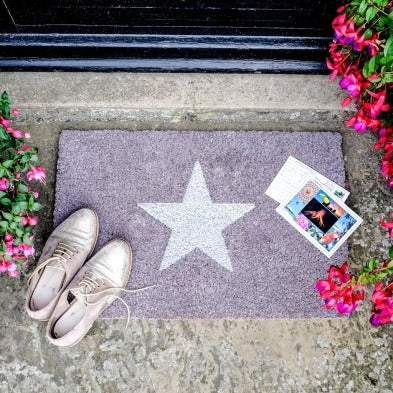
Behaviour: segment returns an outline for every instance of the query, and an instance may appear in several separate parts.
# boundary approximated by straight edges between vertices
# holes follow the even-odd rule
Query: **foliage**
[[[369,130],[378,134],[380,140],[375,145],[375,149],[384,149],[384,154],[381,169],[389,187],[393,187],[393,35],[393,1],[385,0],[351,0],[338,9],[339,14],[332,22],[335,37],[330,47],[327,65],[331,72],[331,80],[340,75],[340,87],[348,91],[348,96],[342,101],[343,108],[353,102],[358,112],[348,119],[347,126],[352,127],[358,132],[365,132]]]
[[[359,305],[365,298],[365,287],[368,285],[374,285],[374,291],[371,297],[371,301],[374,305],[370,322],[375,326],[381,325],[393,322],[393,281],[389,281],[389,276],[393,274],[393,245],[388,249],[388,258],[380,262],[375,258],[371,258],[362,269],[357,276],[347,273],[348,263],[344,263],[341,267],[330,266],[327,279],[317,281],[316,288],[324,302],[327,310],[334,309],[341,314],[349,314],[355,311]],[[393,238],[393,214],[392,221],[388,222],[381,220],[381,225],[388,230],[390,237]]]
[[[37,202],[38,193],[29,186],[29,182],[33,180],[44,182],[45,178],[45,171],[43,167],[39,166],[38,149],[25,143],[30,137],[29,133],[11,127],[10,117],[19,115],[19,110],[11,109],[8,94],[4,91],[0,99],[0,213],[0,274],[7,274],[12,277],[17,277],[28,263],[28,258],[34,255],[33,234],[33,228],[37,223],[36,212],[41,209],[41,204]]]

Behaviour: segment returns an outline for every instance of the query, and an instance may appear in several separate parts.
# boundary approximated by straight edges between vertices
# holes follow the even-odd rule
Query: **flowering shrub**
[[[365,287],[371,284],[375,286],[371,301],[374,305],[370,322],[375,326],[393,322],[393,282],[384,283],[389,275],[393,273],[393,246],[388,250],[389,259],[388,259],[379,264],[376,258],[372,258],[363,268],[358,276],[352,275],[347,272],[348,264],[344,263],[341,267],[331,266],[326,280],[318,280],[316,284],[316,288],[320,296],[324,301],[326,310],[334,309],[341,314],[348,314],[354,312],[365,297]],[[392,221],[388,222],[381,220],[381,225],[388,230],[390,238],[393,238],[393,214],[391,216]]]
[[[337,10],[339,14],[333,21],[334,39],[330,45],[329,56],[327,60],[327,65],[331,72],[330,78],[333,79],[339,75],[341,88],[347,90],[348,95],[342,102],[343,108],[354,102],[357,112],[347,120],[346,126],[354,128],[358,132],[363,133],[369,130],[378,134],[379,140],[375,145],[375,149],[382,149],[384,153],[381,169],[389,187],[393,187],[393,116],[391,111],[393,104],[393,1],[385,0],[351,0]]]
[[[39,163],[38,148],[25,144],[25,140],[30,138],[30,134],[11,127],[10,118],[19,114],[18,109],[11,109],[7,93],[3,92],[0,99],[0,152],[1,156],[0,167],[0,274],[7,274],[12,277],[17,277],[22,270],[28,264],[28,260],[35,252],[33,244],[33,228],[37,223],[36,212],[41,209],[41,204],[37,202],[38,192],[34,191],[26,182],[25,177],[28,181],[35,180],[42,182],[45,180],[45,171],[43,167],[36,165]]]

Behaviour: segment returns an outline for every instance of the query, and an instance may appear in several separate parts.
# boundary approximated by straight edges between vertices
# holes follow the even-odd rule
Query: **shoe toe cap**
[[[118,287],[123,287],[127,283],[131,267],[131,248],[128,242],[121,239],[115,239],[105,245],[88,263],[105,278]]]
[[[64,239],[64,241],[68,242],[72,245],[83,248],[86,246],[89,250],[92,244],[94,243],[98,232],[98,218],[96,213],[92,210],[88,208],[83,208],[73,213],[67,218],[54,230],[53,235]]]

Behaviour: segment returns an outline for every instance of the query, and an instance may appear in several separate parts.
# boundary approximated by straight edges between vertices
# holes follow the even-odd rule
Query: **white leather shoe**
[[[25,308],[30,317],[40,320],[48,320],[54,309],[60,295],[93,251],[97,240],[99,224],[97,215],[92,209],[84,208],[73,213],[66,219],[52,232],[45,245],[43,251],[36,268],[30,277],[26,303]]]
[[[79,271],[60,297],[47,325],[47,337],[50,342],[58,346],[72,346],[76,344],[84,337],[100,314],[116,299],[123,300],[118,296],[124,291],[130,275],[132,262],[132,254],[130,245],[126,240],[114,239],[101,248]]]

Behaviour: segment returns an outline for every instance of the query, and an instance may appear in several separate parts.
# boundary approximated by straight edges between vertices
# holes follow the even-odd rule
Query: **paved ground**
[[[393,392],[393,337],[391,325],[377,330],[368,324],[368,304],[348,320],[187,321],[175,320],[133,320],[127,330],[123,321],[99,321],[77,348],[59,349],[48,344],[44,335],[45,324],[30,320],[23,311],[26,279],[10,281],[2,277],[0,281],[1,326],[0,331],[0,392],[27,392],[182,392],[331,392],[382,393]],[[33,134],[33,142],[40,147],[44,165],[48,168],[48,182],[41,190],[46,208],[40,214],[41,219],[37,244],[38,249],[51,230],[58,136],[62,129],[96,129],[269,130],[337,130],[343,133],[348,188],[351,192],[348,202],[364,219],[364,224],[350,239],[351,266],[358,268],[364,259],[373,255],[382,255],[389,242],[377,223],[381,216],[387,217],[393,209],[391,194],[379,177],[379,154],[372,151],[373,137],[356,135],[342,127],[346,115],[339,107],[340,94],[336,84],[329,84],[325,76],[209,75],[154,74],[4,73],[0,75],[0,88],[8,90],[15,104],[22,112],[17,125]]]

